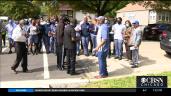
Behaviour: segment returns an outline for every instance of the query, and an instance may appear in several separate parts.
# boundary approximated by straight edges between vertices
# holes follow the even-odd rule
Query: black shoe
[[[122,60],[122,57],[119,57],[119,60]]]
[[[67,70],[67,74],[70,74],[70,72],[71,71]]]
[[[11,67],[11,71],[12,69],[16,75],[18,73],[14,67]]]
[[[133,66],[130,67],[132,68],[137,68],[138,66],[137,65],[133,65]]]
[[[12,52],[13,51],[9,51],[8,54],[11,54]]]
[[[120,57],[115,57],[115,59],[118,59]]]
[[[112,56],[108,55],[108,59],[109,58]]]
[[[88,57],[89,55],[90,54],[86,54],[84,55]]]
[[[27,69],[22,71],[25,73],[30,73],[32,72]]]
[[[57,69],[61,70],[60,71],[64,69],[60,66],[58,65],[57,64]]]
[[[79,75],[81,73],[71,72],[70,71],[70,75]]]

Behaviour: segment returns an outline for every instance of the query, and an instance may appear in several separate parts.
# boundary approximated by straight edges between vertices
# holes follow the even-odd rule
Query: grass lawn
[[[136,76],[131,76],[129,77],[120,78],[114,79],[104,80],[100,81],[92,82],[86,85],[81,87],[82,88],[136,88]],[[168,87],[171,88],[171,72],[162,72],[164,73],[156,74],[148,74],[144,76],[167,76],[168,80]]]

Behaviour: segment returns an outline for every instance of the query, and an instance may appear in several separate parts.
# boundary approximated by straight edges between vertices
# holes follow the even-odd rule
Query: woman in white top
[[[30,26],[29,31],[30,40],[29,38],[30,42],[30,45],[29,43],[31,53],[34,55],[35,53],[37,56],[38,52],[38,31],[39,33],[38,28],[36,24],[36,20],[34,19],[33,18],[32,23]]]

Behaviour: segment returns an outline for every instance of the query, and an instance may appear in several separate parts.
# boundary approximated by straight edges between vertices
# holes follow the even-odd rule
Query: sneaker
[[[96,79],[107,78],[109,76],[102,76],[98,75],[100,76],[95,76]]]
[[[13,51],[9,51],[8,54],[11,54],[12,52]]]
[[[138,66],[139,65],[135,65],[131,66],[131,68],[137,68]]]
[[[115,59],[118,59],[120,57],[115,57]]]
[[[71,75],[79,75],[81,73],[73,72],[68,73]]]
[[[122,60],[122,57],[119,57],[119,60]]]

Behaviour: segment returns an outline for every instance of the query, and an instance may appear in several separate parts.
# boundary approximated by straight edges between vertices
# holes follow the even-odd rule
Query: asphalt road
[[[77,71],[82,74],[79,75],[71,76],[67,74],[66,75],[66,70],[61,71],[56,68],[57,57],[52,53],[51,54],[47,54],[44,52],[41,54],[35,55],[31,55],[33,54],[28,55],[28,69],[32,72],[28,73],[24,73],[23,74],[21,65],[17,68],[18,74],[15,74],[11,69],[11,67],[14,62],[16,58],[16,54],[15,53],[9,54],[7,54],[9,49],[8,48],[4,48],[3,50],[3,54],[1,55],[0,56],[0,80],[3,81],[12,81],[35,80],[39,80],[56,79],[74,78],[84,78],[84,69],[82,69],[82,67],[77,64]],[[14,48],[13,51],[14,53]]]

